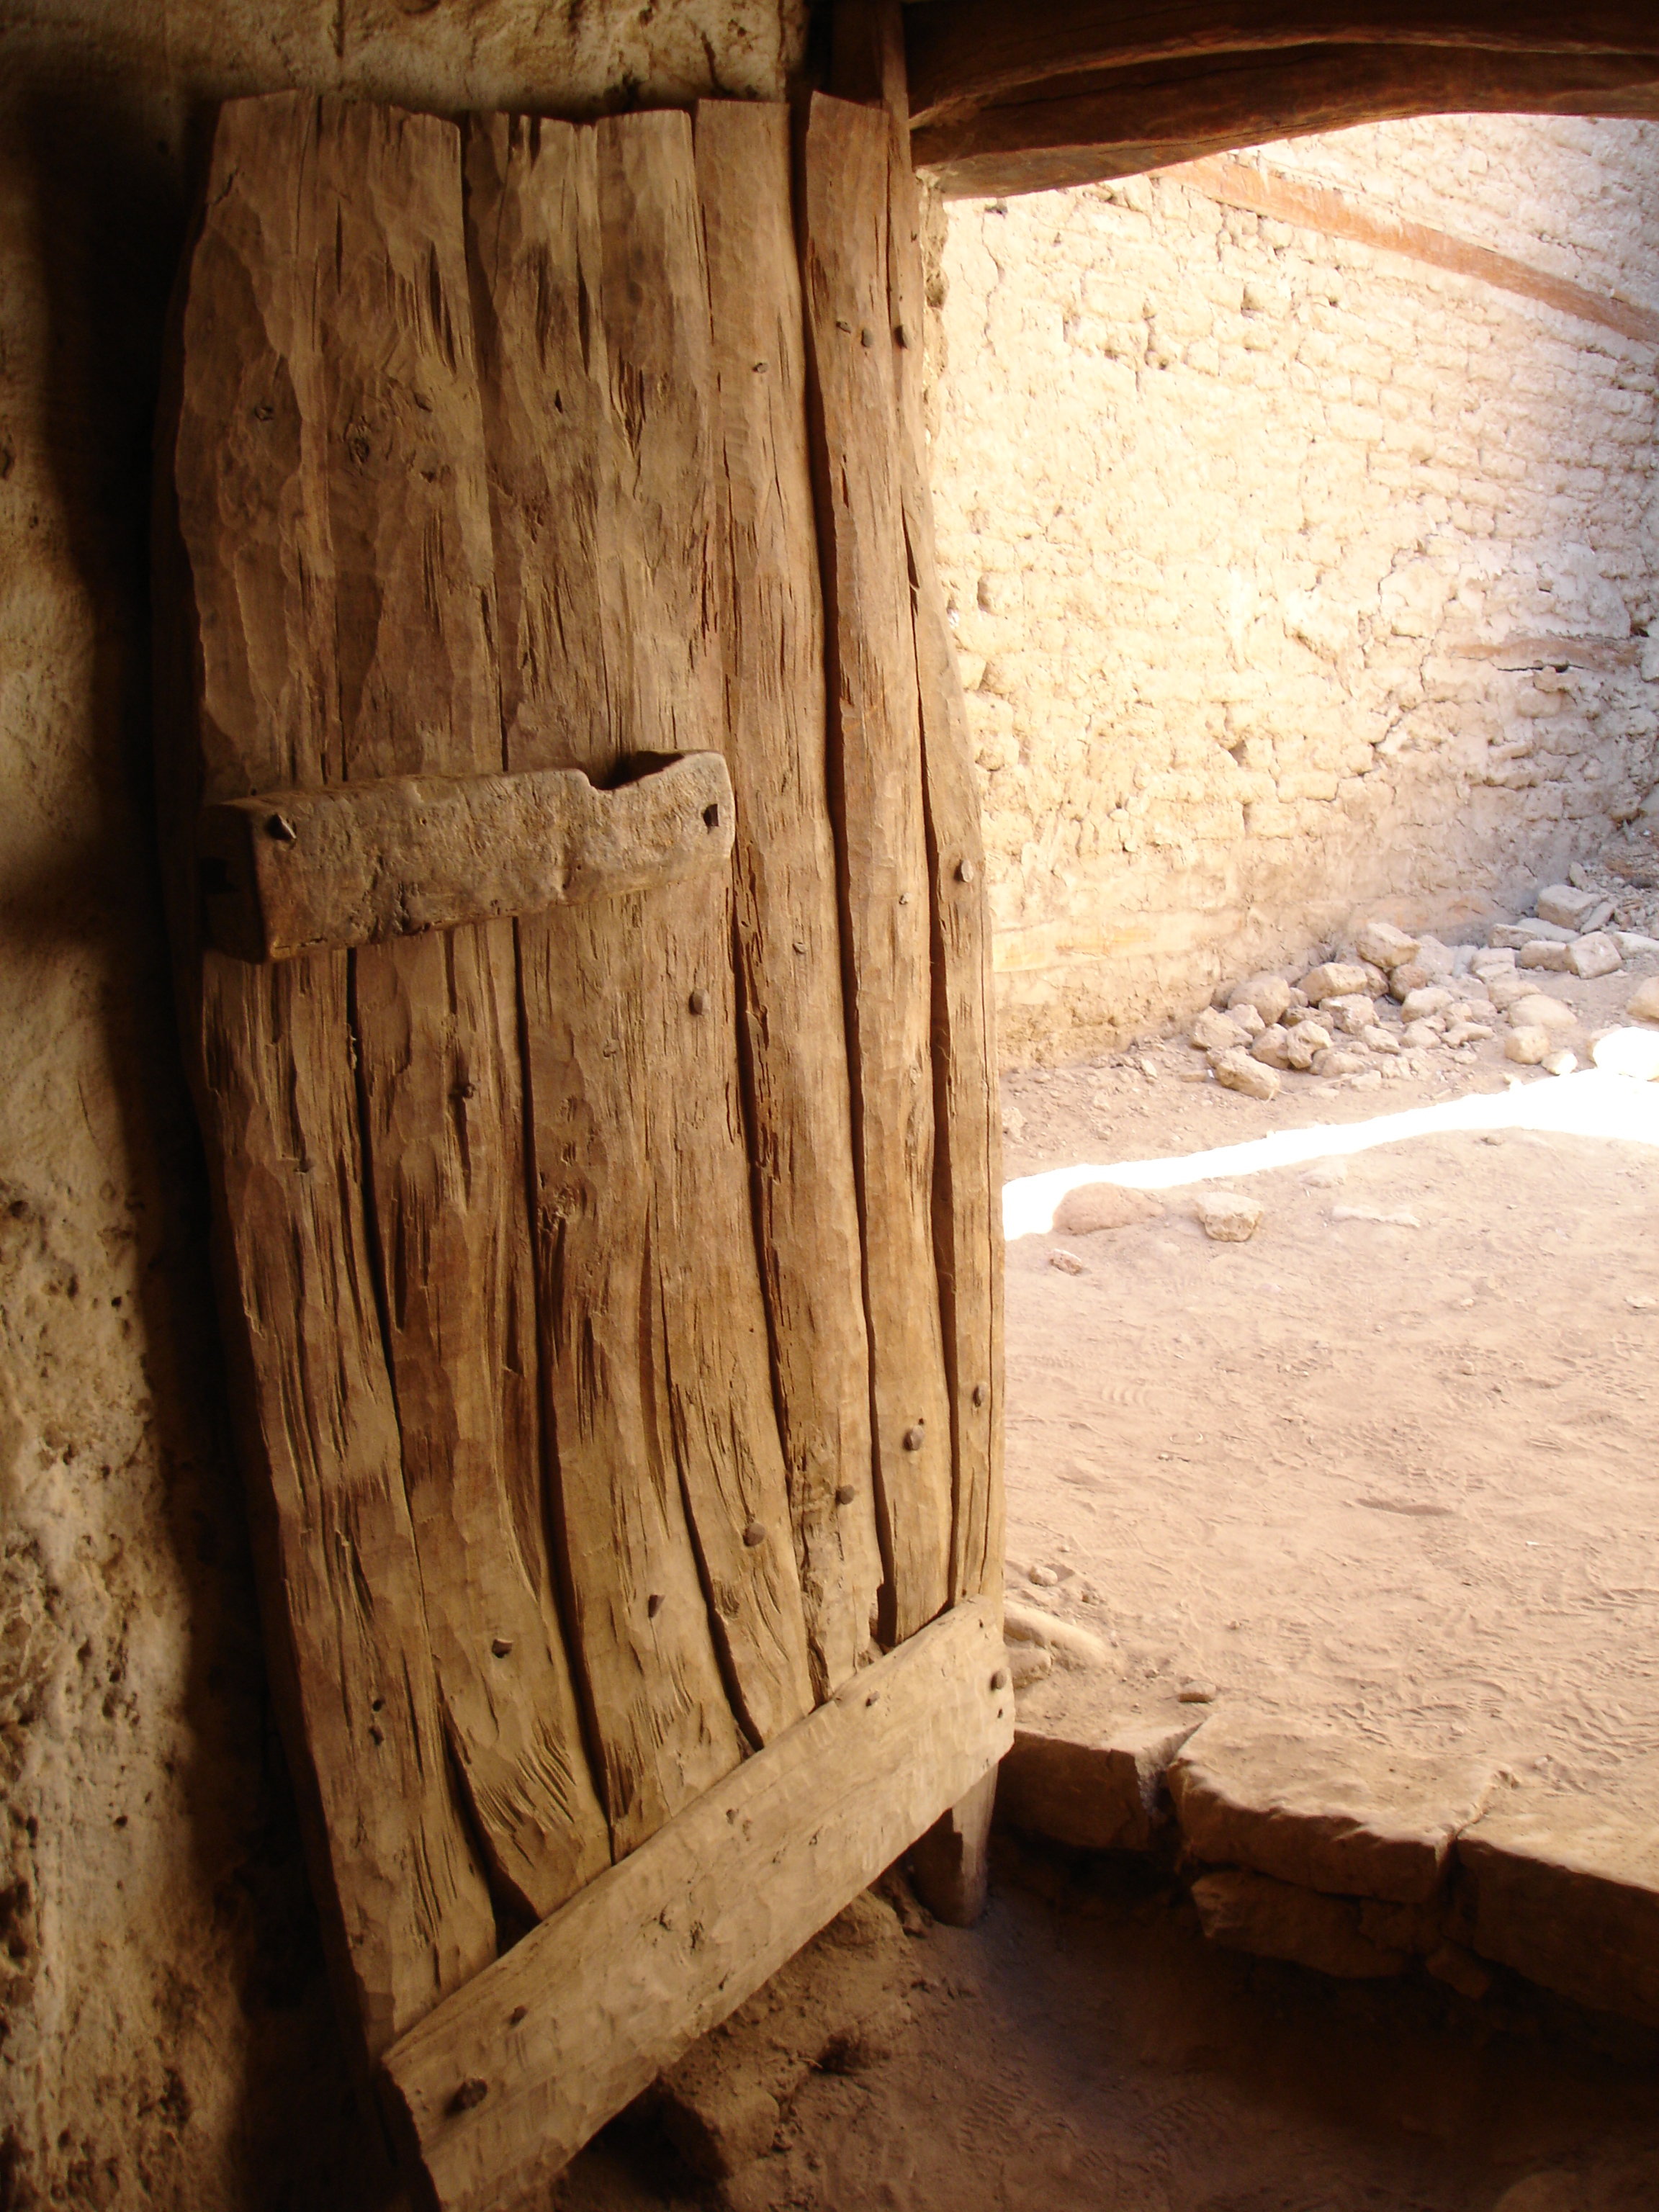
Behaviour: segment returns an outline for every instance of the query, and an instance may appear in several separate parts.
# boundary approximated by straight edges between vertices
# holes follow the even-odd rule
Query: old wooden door
[[[688,2039],[721,2016],[990,1768],[1012,1727],[998,1632],[1000,1360],[988,977],[975,805],[932,554],[918,428],[914,190],[881,107],[815,102],[793,194],[787,111],[733,103],[575,125],[500,116],[453,121],[292,95],[228,105],[181,286],[157,478],[160,740],[181,1007],[216,1188],[222,1300],[259,1544],[265,1626],[343,2014],[434,2202],[493,2207],[544,2179]]]

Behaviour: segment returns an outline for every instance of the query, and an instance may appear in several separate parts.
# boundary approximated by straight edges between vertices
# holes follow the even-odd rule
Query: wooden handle
[[[409,775],[309,791],[282,791],[209,805],[198,824],[198,866],[206,940],[217,950],[248,962],[276,961],[673,884],[726,864],[732,851],[735,808],[726,762],[711,751],[648,760],[645,773],[614,789],[597,789],[579,769],[456,776]]]

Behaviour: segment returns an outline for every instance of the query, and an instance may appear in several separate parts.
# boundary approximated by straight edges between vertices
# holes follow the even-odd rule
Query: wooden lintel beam
[[[429,2014],[385,2057],[382,2083],[388,2113],[427,2206],[445,2212],[501,2212],[536,2201],[578,2148],[696,2037],[720,2021],[991,1770],[1012,1742],[1014,1708],[994,1600],[960,1604],[866,1670],[696,1801]]]
[[[1087,0],[973,0],[947,7],[936,3],[904,9],[912,124],[919,128],[954,111],[977,108],[1085,70],[1320,44],[1430,46],[1462,52],[1559,56],[1626,55],[1659,48],[1659,27],[1644,0],[1603,0],[1601,5],[1564,9],[1553,0],[1154,0],[1133,10]]]
[[[730,775],[720,755],[698,752],[673,757],[613,789],[597,789],[579,769],[554,769],[456,777],[409,775],[304,791],[274,792],[207,806],[198,827],[198,860],[206,936],[216,949],[251,962],[276,961],[479,921],[544,911],[550,906],[669,884],[726,863],[733,848],[734,813]]]
[[[1651,118],[1659,115],[1659,56],[1580,57],[1454,52],[1441,47],[1304,48],[1265,58],[1224,57],[1180,66],[1114,72],[1066,95],[1012,102],[913,131],[913,157],[947,198],[1005,196],[1098,181],[1277,140],[1416,114],[1473,112],[1564,114]]]

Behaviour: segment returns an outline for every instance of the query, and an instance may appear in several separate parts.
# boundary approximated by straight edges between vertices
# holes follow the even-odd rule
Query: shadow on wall
[[[179,145],[156,132],[157,102],[18,70],[6,88],[0,173],[15,230],[0,382],[0,559],[14,593],[4,649],[38,703],[9,724],[0,769],[14,813],[0,904],[0,1005],[21,1010],[0,1078],[15,1097],[0,1190],[0,1313],[15,1402],[5,1408],[6,1580],[0,1592],[0,1772],[13,1812],[1,1877],[11,1945],[9,2126],[0,2148],[0,2207],[54,2201],[373,2208],[388,2187],[347,2087],[284,1764],[269,1708],[241,1490],[231,1452],[209,1266],[207,1186],[176,1039],[156,850],[147,583],[152,425],[164,321],[186,224]],[[211,112],[179,134],[200,149]]]

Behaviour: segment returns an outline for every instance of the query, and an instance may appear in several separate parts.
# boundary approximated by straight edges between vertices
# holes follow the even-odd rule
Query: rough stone
[[[1390,1057],[1398,1055],[1401,1049],[1401,1035],[1375,1023],[1359,1030],[1359,1041],[1371,1051]]]
[[[1027,1709],[1022,1709],[1012,1750],[1004,1757],[998,1779],[995,1818],[1002,1823],[1074,1849],[1147,1850],[1170,1814],[1163,1780],[1170,1760],[1197,1725],[1194,1720],[1106,1715],[1078,1736],[1054,1732]]]
[[[1342,1034],[1357,1036],[1377,1020],[1373,999],[1368,994],[1358,993],[1328,998],[1321,1006],[1321,1014]]]
[[[1541,1065],[1552,1049],[1551,1031],[1541,1026],[1526,1025],[1512,1029],[1504,1042],[1504,1056],[1508,1060],[1522,1066]]]
[[[1609,936],[1601,933],[1592,933],[1581,938],[1567,948],[1567,963],[1571,973],[1582,979],[1589,980],[1618,971],[1623,963],[1623,957],[1618,946]]]
[[[1522,1000],[1534,994],[1535,986],[1515,969],[1506,974],[1494,974],[1486,980],[1487,997],[1499,1012],[1507,1012]]]
[[[1086,1272],[1085,1264],[1079,1257],[1067,1249],[1059,1249],[1049,1254],[1049,1265],[1056,1270],[1072,1276],[1078,1276]]]
[[[1332,1896],[1248,1871],[1228,1869],[1206,1874],[1193,1882],[1192,1893],[1206,1936],[1223,1947],[1297,1964],[1344,1979],[1378,1979],[1401,1975],[1410,1963],[1410,1954],[1372,1942],[1363,1928],[1360,1905],[1352,1898]]]
[[[1288,1033],[1285,1050],[1286,1064],[1291,1070],[1305,1073],[1311,1070],[1319,1051],[1328,1048],[1328,1040],[1322,1046],[1310,1032],[1318,1029],[1317,1024],[1304,1024]]]
[[[1054,1211],[1054,1230],[1064,1235],[1085,1235],[1123,1228],[1158,1218],[1165,1211],[1163,1202],[1152,1194],[1103,1182],[1081,1185],[1066,1194]]]
[[[1314,1072],[1325,1079],[1357,1075],[1364,1073],[1368,1065],[1365,1054],[1358,1050],[1332,1048],[1316,1054],[1314,1062]]]
[[[1575,948],[1573,945],[1553,940],[1534,940],[1522,947],[1518,956],[1518,966],[1523,969],[1540,969],[1567,973],[1571,966],[1571,956]]]
[[[1213,1008],[1206,1008],[1200,1012],[1194,1022],[1189,1033],[1189,1041],[1194,1048],[1211,1053],[1222,1053],[1243,1046],[1247,1036],[1241,1025],[1224,1014]]]
[[[1582,2003],[1659,2027],[1659,1830],[1606,1797],[1516,1790],[1505,1793],[1457,1838],[1457,1856],[1471,1901],[1467,1941],[1480,1954]]]
[[[1585,918],[1599,903],[1597,893],[1566,884],[1547,885],[1538,895],[1535,911],[1540,920],[1577,933],[1585,927]]]
[[[1401,1018],[1407,1025],[1444,1012],[1453,1005],[1453,995],[1449,989],[1441,987],[1417,988],[1407,993],[1401,1003]]]
[[[1531,993],[1521,998],[1507,1009],[1511,1024],[1516,1028],[1534,1026],[1552,1030],[1569,1029],[1577,1025],[1577,1017],[1572,1008],[1561,1000],[1543,994]]]
[[[1261,1223],[1264,1210],[1260,1202],[1231,1192],[1200,1193],[1194,1200],[1194,1214],[1207,1237],[1214,1241],[1241,1243],[1252,1238]]]
[[[1231,987],[1227,998],[1227,1006],[1235,1010],[1247,1005],[1253,1007],[1267,1025],[1279,1023],[1291,1003],[1291,987],[1283,976],[1269,972],[1262,972],[1249,976]]]
[[[1194,1856],[1212,1863],[1238,1865],[1309,1888],[1411,1904],[1426,1904],[1438,1894],[1453,1837],[1479,1814],[1492,1784],[1491,1770],[1472,1759],[1384,1750],[1355,1739],[1299,1731],[1237,1711],[1214,1716],[1183,1747],[1170,1769],[1170,1785],[1184,1837]]]
[[[1281,1086],[1278,1073],[1243,1049],[1236,1048],[1223,1052],[1213,1064],[1217,1080],[1224,1086],[1264,1102],[1276,1097]]]
[[[1354,994],[1367,994],[1367,979],[1363,967],[1355,963],[1331,962],[1316,966],[1302,977],[1300,987],[1311,1004],[1322,1005],[1326,1000]]]
[[[1448,1021],[1443,1035],[1443,1042],[1447,1047],[1455,1048],[1468,1044],[1490,1039],[1494,1033],[1492,1026],[1486,1023],[1455,1018]]]
[[[1053,1655],[1046,1647],[1022,1641],[1016,1641],[1005,1645],[1012,1686],[1017,1695],[1027,1690],[1036,1682],[1050,1676],[1054,1667]]]
[[[1401,1033],[1401,1046],[1407,1050],[1428,1050],[1440,1044],[1443,1037],[1442,1028],[1429,1019],[1423,1019],[1407,1024]]]
[[[1548,1052],[1540,1064],[1546,1072],[1553,1076],[1561,1077],[1571,1074],[1578,1067],[1577,1056],[1570,1049],[1563,1048]]]
[[[1648,979],[1640,984],[1626,1002],[1626,1012],[1632,1018],[1646,1021],[1659,1022],[1659,977]]]
[[[1355,933],[1355,950],[1361,960],[1370,963],[1386,973],[1415,957],[1419,950],[1419,940],[1386,921],[1375,920],[1363,923]]]
[[[1578,933],[1575,929],[1541,920],[1530,920],[1522,923],[1496,925],[1491,933],[1491,940],[1494,946],[1521,951],[1528,943],[1550,940],[1565,944],[1572,940]]]
[[[1268,1066],[1283,1071],[1291,1068],[1294,1064],[1291,1057],[1291,1032],[1279,1024],[1275,1024],[1265,1028],[1253,1038],[1250,1048],[1253,1056]]]
[[[1004,1632],[1006,1642],[1034,1644],[1048,1650],[1059,1665],[1077,1668],[1109,1668],[1112,1663],[1110,1648],[1089,1631],[1014,1600],[1005,1601]]]
[[[1267,1025],[1255,1006],[1247,1001],[1232,1010],[1231,1018],[1243,1031],[1247,1038],[1253,1040]]]
[[[1625,959],[1647,958],[1659,953],[1659,939],[1638,932],[1614,929],[1609,933]]]

